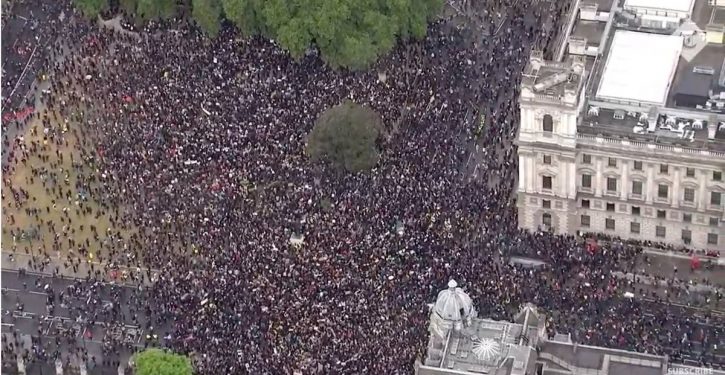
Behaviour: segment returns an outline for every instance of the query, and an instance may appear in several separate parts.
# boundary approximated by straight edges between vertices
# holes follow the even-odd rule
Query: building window
[[[692,221],[692,215],[687,213],[684,213],[683,216],[683,222],[687,223],[691,223]]]
[[[690,178],[694,178],[695,176],[695,169],[693,168],[686,168],[686,177]]]
[[[590,225],[590,216],[588,215],[581,215],[580,222],[581,220],[581,226],[584,227],[589,227]]]
[[[544,155],[543,158],[543,163],[547,165],[551,165],[552,162],[551,155]]]
[[[695,190],[690,188],[685,188],[684,191],[684,201],[686,202],[690,202],[690,203],[694,202]]]
[[[718,243],[718,234],[713,233],[709,233],[707,239],[707,243],[710,245],[717,245]]]
[[[551,214],[549,213],[544,213],[542,216],[542,222],[546,227],[551,228],[552,218]]]
[[[722,172],[720,171],[714,171],[713,174],[713,180],[716,181],[722,181]]]
[[[608,158],[608,166],[611,167],[617,167],[617,160],[614,158],[610,158],[612,157]]]
[[[657,237],[664,238],[666,235],[666,228],[663,226],[656,226],[656,233],[655,233]]]
[[[616,192],[617,190],[617,179],[615,178],[610,177],[608,178],[607,179],[607,191],[612,192]]]
[[[711,192],[711,197],[710,204],[715,206],[719,206],[721,203],[721,193],[719,192]]]
[[[666,211],[664,210],[657,210],[657,218],[660,219],[665,219],[666,217]]]
[[[614,212],[615,210],[615,204],[613,203],[607,203],[606,206],[606,211],[610,212]]]
[[[590,201],[586,199],[582,199],[581,204],[582,208],[590,208]]]
[[[542,200],[542,207],[546,209],[550,209],[551,207],[551,201],[549,200]]]
[[[542,176],[542,183],[543,189],[550,190],[552,189],[552,177],[550,176]]]
[[[709,220],[709,225],[712,226],[717,227],[719,224],[719,218],[717,217],[710,217]]]
[[[658,198],[662,198],[664,199],[668,198],[668,186],[663,184],[659,184],[658,187]]]
[[[668,165],[666,164],[660,164],[660,174],[668,174]]]
[[[547,114],[543,116],[542,127],[543,125],[543,131],[546,132],[553,132],[553,119],[551,115]]]
[[[643,182],[634,180],[633,182],[632,180],[632,194],[638,195],[642,195],[643,187]]]
[[[588,174],[584,174],[583,173],[581,183],[582,181],[582,187],[587,188],[591,188],[592,176]]]
[[[692,234],[690,230],[684,229],[682,231],[682,240],[684,243],[689,245],[691,242],[692,238]]]
[[[642,171],[643,169],[643,165],[642,161],[634,161],[633,169],[637,171]]]
[[[640,207],[636,206],[632,206],[631,208],[631,212],[633,216],[640,216]]]
[[[615,230],[615,220],[613,219],[608,218],[606,219],[605,220],[605,226],[607,230]]]
[[[592,160],[591,159],[591,155],[587,154],[583,154],[582,156],[582,160],[583,164],[591,164]]]
[[[630,232],[634,234],[639,234],[640,232],[640,223],[636,222],[631,222],[630,225]]]

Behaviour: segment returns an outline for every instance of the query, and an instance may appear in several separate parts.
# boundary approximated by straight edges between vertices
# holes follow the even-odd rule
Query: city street
[[[28,374],[55,372],[55,360],[59,355],[65,369],[79,368],[84,361],[89,374],[102,374],[115,373],[119,363],[125,363],[134,350],[144,346],[148,323],[142,311],[133,309],[138,305],[139,287],[120,286],[107,283],[91,283],[70,279],[44,277],[3,270],[2,275],[2,304],[3,366],[9,368],[8,343],[19,342],[17,353],[32,358],[27,364]],[[81,360],[85,352],[86,361]],[[48,303],[53,304],[51,309]]]

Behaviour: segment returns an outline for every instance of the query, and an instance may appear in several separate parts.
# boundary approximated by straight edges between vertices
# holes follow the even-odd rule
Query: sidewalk
[[[134,286],[139,284],[148,285],[155,281],[161,271],[153,269],[119,266],[109,267],[108,264],[92,261],[85,261],[78,264],[75,270],[71,267],[65,267],[63,260],[56,257],[52,257],[47,265],[42,264],[42,257],[36,256],[33,263],[32,256],[22,253],[14,253],[3,251],[0,259],[0,263],[3,272],[18,272],[22,269],[26,274],[48,277],[59,277],[73,279],[84,279],[89,276],[94,276],[110,283],[112,282]]]
[[[650,255],[670,257],[678,259],[688,260],[688,261],[692,259],[693,254],[681,251],[665,250],[657,248],[638,245],[637,246],[642,248],[644,253]],[[719,266],[725,266],[725,257],[712,257],[705,254],[703,249],[696,249],[694,254],[702,261],[709,261],[714,263]],[[594,238],[600,243],[615,244],[626,243],[626,241],[619,239],[615,239],[597,238],[596,233],[588,233],[588,235],[594,235]],[[588,238],[586,235],[584,238]]]
[[[643,251],[647,254],[659,256],[666,256],[675,258],[688,260],[692,259],[692,255],[680,252],[672,251],[668,251],[652,248],[647,247],[643,247]],[[709,257],[705,255],[701,254],[695,254],[702,260],[706,260],[715,262],[719,266],[725,266],[725,258],[721,257],[717,258]]]
[[[669,287],[668,282],[664,280],[656,280],[650,276],[630,273],[625,273],[616,271],[611,273],[616,277],[626,279],[632,281],[636,278],[637,281],[642,284],[661,287]],[[722,294],[725,293],[724,289],[718,286],[699,283],[695,284],[691,284],[686,280],[677,279],[674,283],[674,286],[681,287],[687,287],[690,291],[697,292],[718,292]]]

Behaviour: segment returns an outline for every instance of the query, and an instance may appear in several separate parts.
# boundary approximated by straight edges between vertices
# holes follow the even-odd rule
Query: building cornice
[[[649,157],[657,159],[676,160],[686,162],[695,162],[699,164],[707,164],[719,166],[725,168],[725,152],[693,149],[689,148],[636,141],[625,140],[581,134],[577,134],[577,148],[588,148],[628,155]]]

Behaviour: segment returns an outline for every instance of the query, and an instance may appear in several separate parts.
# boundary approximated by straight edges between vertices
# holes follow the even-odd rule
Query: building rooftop
[[[719,89],[719,79],[723,71],[723,65],[725,61],[725,45],[708,44],[699,48],[694,47],[700,50],[688,55],[689,60],[684,57],[681,57],[677,68],[670,93],[667,102],[667,106],[684,106],[681,104],[676,103],[676,94],[697,95],[709,97],[710,90],[718,92],[725,91],[725,87]]]
[[[525,375],[537,373],[545,375],[578,374],[619,375],[659,375],[676,372],[685,373],[706,373],[716,375],[725,375],[723,371],[670,364],[667,356],[641,353],[623,350],[577,344],[572,341],[569,334],[556,334],[549,336],[546,330],[546,317],[538,312],[535,306],[526,304],[511,322],[480,319],[475,314],[467,316],[465,325],[456,328],[452,325],[434,323],[441,317],[433,310],[431,314],[431,325],[446,326],[447,330],[441,334],[437,328],[432,328],[427,353],[422,363],[416,363],[416,375],[474,375],[478,374],[501,375]]]
[[[671,112],[682,116],[669,116],[654,109],[649,112],[639,112],[605,108],[590,106],[585,114],[582,123],[577,129],[579,133],[627,140],[637,142],[655,143],[686,148],[725,152],[725,125],[717,120],[715,114],[699,111],[683,111]],[[714,139],[709,139],[711,130],[710,123],[722,127],[714,132]]]
[[[538,51],[533,53],[529,63],[524,70],[522,81],[522,100],[537,100],[546,101],[553,104],[576,106],[577,99],[579,90],[582,84],[582,79],[585,75],[585,65],[586,61],[584,58],[571,56],[562,62],[543,61],[541,52]]]
[[[582,3],[592,3],[597,4],[598,10],[600,12],[609,12],[612,7],[613,3],[614,5],[615,0],[590,0],[586,1],[582,1]]]
[[[700,1],[696,1],[696,2],[691,15],[691,19],[701,30],[705,30],[707,25],[717,18],[718,10],[723,9],[721,8],[714,7],[708,3],[708,1]]]
[[[683,38],[678,36],[644,33],[624,30],[617,30],[614,35],[596,95],[598,99],[612,100],[622,102],[634,102],[647,103],[655,105],[665,105],[670,87],[682,50]]]
[[[721,24],[719,25],[725,24],[725,8],[723,7],[711,7],[712,9],[708,24]]]
[[[536,353],[535,349],[544,331],[544,320],[540,319],[535,307],[527,304],[512,322],[498,321],[487,319],[478,319],[474,309],[462,310],[459,315],[452,317],[440,313],[440,305],[449,304],[452,296],[470,302],[470,297],[451,280],[448,289],[441,291],[436,301],[431,307],[431,319],[429,327],[430,336],[427,354],[422,365],[418,369],[418,375],[456,373],[468,373],[510,375],[521,375],[530,374],[533,369]]]
[[[708,4],[708,0],[666,1],[652,0],[658,9],[684,9],[687,5],[692,11],[691,19],[683,22],[678,29],[635,31],[616,17],[613,23],[578,20],[570,39],[576,41],[587,40],[586,77],[586,102],[582,105],[577,130],[580,134],[648,146],[655,144],[679,148],[688,152],[710,151],[721,155],[725,150],[725,101],[722,95],[725,91],[725,45],[706,43],[702,29],[711,22],[725,22],[725,9],[714,8]],[[629,5],[646,6],[648,0],[626,0]],[[592,54],[593,47],[599,47],[598,55]],[[723,11],[723,20],[719,20],[718,11]]]
[[[547,361],[547,365],[553,363],[575,373],[583,373],[587,370],[575,371],[579,369],[590,369],[599,370],[603,374],[619,375],[623,374],[636,375],[661,375],[666,371],[667,363],[666,357],[612,349],[583,345],[576,345],[570,342],[558,342],[551,340],[542,342],[540,357]]]
[[[662,10],[670,10],[680,12],[687,12],[691,10],[695,0],[626,0],[624,4],[625,8],[630,7],[644,8],[648,8]]]
[[[576,37],[586,39],[588,46],[599,46],[603,38],[606,25],[604,22],[584,20],[578,19],[575,24],[570,37]]]

